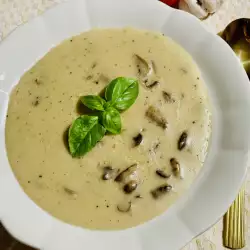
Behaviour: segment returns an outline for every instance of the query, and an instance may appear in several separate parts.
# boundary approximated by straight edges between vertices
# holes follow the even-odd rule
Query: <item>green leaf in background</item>
[[[114,108],[113,107],[109,107],[108,109],[104,111],[101,115],[101,121],[104,127],[110,132],[114,134],[119,134],[121,131],[121,119],[119,111],[118,111]]]
[[[91,116],[83,115],[76,119],[71,126],[69,130],[69,136],[68,140],[70,152],[73,157],[79,157],[84,155],[88,152],[95,146],[97,142],[101,140],[105,134],[106,130],[100,123],[99,125],[98,117],[96,116]]]
[[[104,111],[104,106],[106,102],[106,101],[99,96],[92,95],[89,95],[81,97],[81,100],[83,104],[87,107],[92,110],[95,110]]]
[[[119,78],[114,79],[107,87],[105,93],[105,97],[108,102],[111,102],[113,107],[120,111],[124,111],[128,109],[135,101],[138,96],[139,92],[139,84],[137,80],[132,78],[119,77]]]

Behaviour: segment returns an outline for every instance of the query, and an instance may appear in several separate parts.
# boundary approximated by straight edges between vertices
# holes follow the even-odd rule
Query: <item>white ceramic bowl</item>
[[[220,218],[235,198],[244,178],[246,173],[250,134],[250,87],[248,79],[238,60],[228,46],[218,37],[208,32],[196,18],[186,13],[172,9],[155,0],[71,0],[54,8],[43,15],[20,27],[1,43],[0,48],[0,219],[9,232],[15,237],[21,241],[37,248],[48,250],[78,250],[82,249],[97,250],[143,250],[162,249],[178,250],[194,237],[205,230]],[[93,231],[69,225],[54,218],[33,203],[22,190],[14,176],[8,162],[5,146],[5,119],[10,91],[17,82],[22,74],[28,69],[51,48],[67,38],[95,27],[123,27],[130,26],[145,29],[159,31],[172,38],[186,49],[194,58],[201,70],[209,91],[213,108],[213,123],[212,144],[204,167],[186,195],[162,215],[138,227],[120,231]],[[21,146],[23,142],[17,141]]]

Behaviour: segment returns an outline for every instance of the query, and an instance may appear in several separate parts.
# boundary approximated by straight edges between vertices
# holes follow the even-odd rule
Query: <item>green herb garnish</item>
[[[113,134],[119,134],[121,131],[121,119],[119,111],[112,107],[108,107],[103,113],[102,111],[101,118],[101,122],[104,127],[110,132]]]
[[[120,111],[124,111],[128,109],[131,105],[132,106],[138,96],[139,92],[139,85],[137,80],[130,78],[118,77],[120,78],[117,78],[112,81],[111,82],[106,89],[105,93],[105,97],[108,102],[110,102],[113,107]]]
[[[86,96],[83,96],[81,99],[82,103],[87,107],[92,110],[104,111],[105,110],[104,107],[105,103],[106,105],[106,101],[102,98],[99,96],[90,95]]]
[[[99,119],[97,116],[93,116],[83,115],[76,119],[72,125],[69,130],[69,148],[71,153],[73,157],[78,157],[83,155],[90,151],[96,144],[96,143],[102,139],[105,134],[106,130],[100,123],[99,125]]]
[[[113,134],[117,134],[121,133],[121,128],[122,128],[120,112],[127,110],[128,108],[132,106],[138,96],[139,92],[139,84],[137,80],[131,78],[119,77],[110,82],[105,91],[105,100],[99,96],[89,95],[81,97],[81,102],[87,107],[92,110],[98,111],[96,112],[98,113],[92,116],[87,115],[83,115],[76,119],[71,126],[69,130],[69,136],[68,140],[70,153],[74,157],[79,157],[84,155],[92,149],[104,136],[107,131]]]

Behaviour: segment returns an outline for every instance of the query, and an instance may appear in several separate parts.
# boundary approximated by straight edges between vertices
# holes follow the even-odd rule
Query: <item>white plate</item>
[[[186,13],[172,9],[155,0],[71,0],[54,8],[43,15],[22,26],[1,43],[0,48],[0,219],[10,233],[23,242],[40,249],[51,250],[78,250],[82,249],[97,250],[153,250],[176,250],[180,248],[198,234],[202,232],[218,220],[223,214],[235,198],[246,173],[250,134],[250,115],[250,87],[248,79],[238,60],[228,46],[218,37],[208,32],[197,19]],[[5,146],[5,119],[10,91],[17,82],[22,74],[28,69],[51,48],[67,38],[96,26],[101,27],[118,27],[131,26],[144,29],[159,31],[172,38],[186,49],[194,58],[201,70],[211,96],[213,107],[213,123],[212,144],[204,167],[186,195],[162,215],[140,226],[131,229],[120,231],[91,231],[66,224],[52,217],[32,202],[23,191],[16,180],[8,163]],[[21,146],[23,142],[17,141]]]

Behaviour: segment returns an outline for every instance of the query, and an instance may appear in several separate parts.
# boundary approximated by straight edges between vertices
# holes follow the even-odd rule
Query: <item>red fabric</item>
[[[162,2],[170,6],[175,6],[173,7],[177,6],[179,0],[159,0]]]

